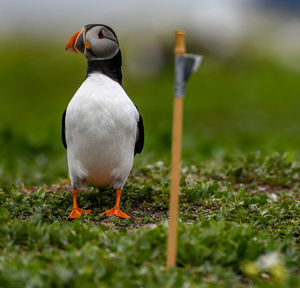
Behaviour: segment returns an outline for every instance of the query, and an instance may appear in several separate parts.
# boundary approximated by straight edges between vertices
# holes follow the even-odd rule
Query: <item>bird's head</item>
[[[113,29],[106,25],[102,24],[89,24],[84,26],[81,30],[72,35],[67,44],[66,50],[72,51],[80,54],[84,54],[88,60],[107,60],[113,58],[119,51],[119,45],[117,37]]]

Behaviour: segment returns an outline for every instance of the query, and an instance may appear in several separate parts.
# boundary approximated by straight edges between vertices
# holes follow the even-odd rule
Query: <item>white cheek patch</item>
[[[108,30],[104,31],[104,38],[100,39],[99,40],[98,34],[101,30],[101,26],[98,27],[94,27],[87,31],[86,34],[86,41],[88,41],[90,45],[90,49],[86,49],[85,53],[86,57],[90,60],[97,60],[95,59],[101,60],[110,59],[114,57],[119,51],[119,47],[118,42],[112,39],[116,38],[112,35],[108,35]],[[105,38],[106,34],[109,38]]]

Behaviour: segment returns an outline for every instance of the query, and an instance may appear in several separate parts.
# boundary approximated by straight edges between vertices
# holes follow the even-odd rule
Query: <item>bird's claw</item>
[[[92,210],[84,210],[80,208],[73,208],[73,209],[70,214],[69,217],[69,218],[73,219],[78,218],[80,218],[83,211],[84,211],[85,215],[86,215],[92,212]]]
[[[129,216],[125,213],[120,210],[120,208],[113,207],[113,208],[106,211],[101,214],[106,215],[114,215],[121,218],[130,218],[130,216]]]

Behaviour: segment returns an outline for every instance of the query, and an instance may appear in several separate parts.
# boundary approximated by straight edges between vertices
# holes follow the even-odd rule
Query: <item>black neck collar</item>
[[[106,60],[88,60],[87,63],[87,69],[86,78],[93,73],[98,72],[99,74],[99,72],[109,77],[113,80],[117,82],[122,86],[122,70],[121,72],[122,61],[121,52],[119,51],[113,58]]]

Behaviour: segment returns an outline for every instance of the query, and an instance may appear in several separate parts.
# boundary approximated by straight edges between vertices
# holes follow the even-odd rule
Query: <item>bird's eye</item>
[[[102,30],[98,33],[98,38],[100,39],[104,38],[104,34]]]

